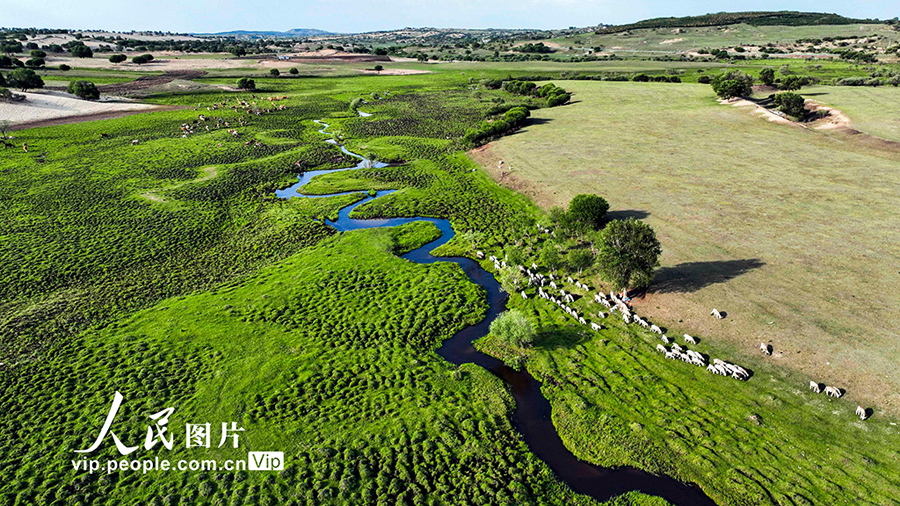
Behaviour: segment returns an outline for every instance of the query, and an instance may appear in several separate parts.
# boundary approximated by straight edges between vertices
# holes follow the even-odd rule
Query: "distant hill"
[[[241,30],[214,33],[192,34],[199,36],[211,36],[228,37],[252,39],[259,38],[281,38],[296,38],[339,35],[335,33],[316,29],[301,28],[297,28],[286,31],[263,31]]]
[[[725,12],[698,16],[658,18],[645,20],[630,24],[612,26],[600,29],[596,33],[600,34],[609,33],[616,33],[636,29],[716,26],[743,23],[758,26],[798,26],[821,25],[872,24],[882,22],[876,19],[854,19],[830,13],[807,13],[792,11],[778,11],[776,12],[741,12],[729,13]]]

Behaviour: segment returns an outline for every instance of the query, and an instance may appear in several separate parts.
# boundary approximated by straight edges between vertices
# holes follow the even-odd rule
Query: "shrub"
[[[65,64],[60,64],[59,67],[58,67],[60,71],[67,71],[71,70],[71,67]]]
[[[632,81],[637,82],[648,82],[650,81],[650,77],[645,74],[636,74],[632,79]]]
[[[736,70],[732,70],[717,75],[712,78],[710,83],[714,91],[719,97],[726,99],[736,97],[749,96],[752,92],[753,77]]]
[[[34,68],[43,67],[45,64],[45,60],[42,58],[31,58],[25,62],[25,66],[27,67]]]
[[[711,80],[710,76],[704,75],[705,76],[700,76],[698,79],[698,83],[703,84],[708,84],[712,81]]]
[[[132,62],[136,64],[141,65],[145,64],[149,62],[143,55],[139,55],[132,58]]]
[[[526,318],[522,312],[516,309],[512,309],[504,312],[497,316],[494,321],[490,323],[490,333],[502,341],[513,346],[524,347],[528,346],[532,344],[536,333],[534,327],[530,321]]]
[[[255,80],[245,77],[243,77],[237,81],[237,88],[243,90],[256,90]]]
[[[774,82],[774,69],[770,68],[765,68],[760,71],[759,77],[761,82],[766,85],[771,86]]]
[[[80,98],[88,100],[95,100],[99,98],[100,94],[94,83],[88,81],[81,80],[77,81],[71,81],[67,87],[67,92],[75,95]]]
[[[109,61],[114,64],[117,64],[123,62],[127,60],[127,56],[124,54],[114,54],[109,57]]]
[[[280,71],[278,69],[272,68],[274,69],[270,69],[269,74],[273,77],[277,77],[280,75]]]
[[[10,87],[21,89],[23,92],[35,88],[41,88],[45,85],[43,81],[33,70],[29,69],[19,68],[9,73],[6,78]]]
[[[785,92],[775,95],[773,100],[780,110],[791,116],[801,119],[806,116],[807,110],[805,107],[805,102],[802,96],[798,94],[790,92]]]
[[[82,43],[80,43],[70,46],[71,55],[80,58],[92,58],[93,52],[90,48]]]
[[[297,75],[299,74],[299,70],[295,67],[292,67],[289,71],[290,74],[293,75]]]
[[[608,203],[604,198],[597,195],[589,194],[578,194],[570,201],[569,206],[568,213],[572,219],[586,224],[595,229],[599,229],[602,225],[609,207]]]

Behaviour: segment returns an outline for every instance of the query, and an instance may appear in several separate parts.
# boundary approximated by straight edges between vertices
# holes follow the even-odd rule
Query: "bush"
[[[615,289],[619,290],[633,287],[640,288],[649,284],[653,272],[659,265],[659,257],[661,253],[661,246],[650,226],[633,218],[611,222],[600,234],[598,245],[598,265],[602,277],[613,284]]]
[[[632,79],[632,81],[637,82],[648,82],[650,81],[650,77],[645,74],[636,74]]]
[[[67,87],[67,92],[75,95],[80,98],[88,100],[95,100],[99,98],[100,94],[94,83],[87,81],[79,80],[81,81],[71,81]]]
[[[522,312],[516,309],[512,309],[504,312],[497,316],[494,321],[490,323],[490,333],[505,343],[515,346],[521,347],[525,347],[532,344],[536,333],[534,327],[530,321],[526,318]]]
[[[31,58],[25,62],[25,66],[27,67],[34,68],[43,67],[45,64],[45,60],[42,58]]]
[[[136,64],[141,65],[145,64],[149,62],[149,60],[147,60],[145,56],[141,55],[132,58],[132,62]]]
[[[243,77],[237,81],[237,88],[243,90],[256,90],[255,80],[249,78]]]
[[[87,46],[82,43],[77,43],[79,44],[71,45],[70,49],[72,56],[80,58],[93,58],[93,51]]]
[[[47,53],[41,50],[34,50],[30,51],[30,56],[34,58],[45,58],[47,55]]]
[[[378,72],[382,71],[383,70],[383,66],[381,65],[375,65],[374,70]]]
[[[708,84],[712,81],[711,80],[710,76],[704,75],[705,76],[700,76],[698,79],[698,83],[703,84]]]
[[[528,109],[522,106],[510,108],[501,119],[497,119],[492,122],[484,121],[479,129],[471,129],[464,135],[464,140],[469,143],[476,143],[489,138],[504,134],[510,130],[519,126],[531,115]]]
[[[274,69],[270,69],[269,74],[273,77],[277,77],[280,75],[280,71],[278,69],[272,68]]]
[[[774,69],[770,68],[766,68],[761,70],[759,76],[761,82],[766,85],[771,86],[774,82],[775,77],[774,74]]]
[[[575,220],[586,224],[592,228],[599,229],[603,224],[606,214],[609,209],[609,204],[604,198],[597,195],[589,194],[578,194],[570,201],[568,212],[571,218]]]
[[[71,70],[71,67],[65,64],[60,64],[58,68],[61,71],[67,71]]]
[[[299,74],[299,70],[295,67],[292,67],[289,71],[290,74],[293,75],[297,75]]]
[[[807,111],[803,97],[798,94],[790,92],[784,92],[776,95],[773,100],[780,110],[787,114],[796,118],[801,119],[806,115]]]
[[[114,54],[109,57],[109,61],[114,64],[117,64],[123,62],[127,60],[127,56],[124,54]]]
[[[779,85],[779,89],[789,91],[795,91],[800,89],[804,83],[804,78],[794,75],[789,75],[791,76],[784,77]]]
[[[737,97],[749,96],[752,92],[753,77],[736,70],[733,70],[716,75],[712,78],[710,83],[715,93],[720,97],[726,99]]]

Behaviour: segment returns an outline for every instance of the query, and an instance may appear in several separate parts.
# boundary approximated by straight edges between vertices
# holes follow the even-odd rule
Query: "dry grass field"
[[[568,81],[564,86],[576,93],[570,106],[534,111],[532,125],[471,154],[499,181],[532,197],[543,209],[566,204],[577,193],[597,193],[610,200],[612,217],[636,216],[654,226],[664,248],[661,268],[647,294],[636,302],[637,311],[668,327],[670,335],[685,332],[733,345],[747,355],[758,354],[760,342],[771,343],[775,353],[768,359],[819,381],[846,389],[849,399],[874,408],[876,414],[900,413],[900,377],[895,373],[900,357],[900,195],[900,153],[892,144],[860,143],[857,136],[768,122],[746,108],[717,104],[708,85]],[[505,160],[514,170],[504,175],[496,174],[497,159]],[[709,314],[713,306],[728,313],[725,320],[715,320]],[[840,89],[841,96],[858,90]]]

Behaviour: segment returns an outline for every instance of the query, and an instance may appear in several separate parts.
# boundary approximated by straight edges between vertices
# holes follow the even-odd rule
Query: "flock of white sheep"
[[[716,358],[710,364],[706,355],[679,345],[666,335],[660,327],[638,316],[626,302],[611,291],[608,295],[598,291],[593,296],[593,301],[609,309],[609,314],[600,309],[596,316],[604,319],[618,312],[621,316],[625,324],[636,324],[658,335],[664,344],[657,344],[656,350],[664,354],[667,359],[680,360],[704,368],[711,373],[745,381],[750,378],[749,372],[741,366]],[[604,329],[604,325],[586,320],[577,310],[568,305],[576,300],[574,294],[565,290],[563,280],[557,279],[551,274],[544,275],[538,272],[538,265],[532,263],[530,269],[522,265],[517,266],[518,270],[528,277],[528,285],[537,287],[537,296],[557,305],[582,325],[590,325],[592,330],[597,331]],[[568,283],[589,294],[592,290],[587,284],[570,277],[565,278]],[[843,396],[843,390],[832,386],[826,386],[824,390],[827,395],[839,398]],[[506,261],[491,255],[489,259],[497,270],[508,267]],[[683,339],[686,344],[696,345],[699,340],[688,334],[684,334]],[[858,405],[856,413],[862,421],[867,419],[867,411]],[[767,355],[772,355],[771,347],[765,343],[760,343],[760,350]],[[710,314],[717,319],[723,319],[726,315],[713,307]],[[818,383],[810,381],[810,389],[818,394],[823,390]],[[522,290],[519,295],[524,299],[530,298],[526,291]],[[476,256],[483,260],[484,254],[478,250]],[[556,290],[558,294],[550,293],[550,289]],[[671,344],[670,348],[663,346]]]

